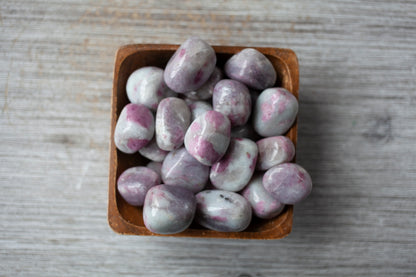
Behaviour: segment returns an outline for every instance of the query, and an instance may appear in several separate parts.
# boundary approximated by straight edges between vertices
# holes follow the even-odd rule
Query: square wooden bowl
[[[126,203],[118,193],[116,184],[119,176],[126,169],[134,166],[145,165],[148,161],[137,153],[128,155],[117,150],[114,143],[113,136],[118,117],[123,107],[129,103],[126,93],[126,83],[130,74],[140,67],[149,66],[165,67],[168,61],[179,45],[155,44],[137,44],[124,46],[118,49],[115,60],[114,78],[112,98],[111,123],[111,135],[109,181],[108,223],[115,232],[122,234],[154,236],[159,236],[146,229],[143,222],[142,213],[142,208],[133,207]],[[194,223],[186,230],[180,233],[167,236],[242,239],[281,239],[290,233],[292,226],[293,206],[288,205],[280,215],[270,220],[261,220],[254,217],[249,227],[244,232],[219,232],[206,229]],[[275,86],[287,88],[298,99],[299,76],[297,56],[293,51],[288,49],[252,47],[263,53],[273,64],[278,76]],[[226,46],[212,46],[217,54],[217,66],[222,68],[227,60],[234,54],[248,47]],[[297,135],[297,120],[285,135],[291,139],[296,147]]]

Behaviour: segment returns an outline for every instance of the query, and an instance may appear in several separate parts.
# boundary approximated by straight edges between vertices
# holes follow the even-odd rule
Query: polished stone
[[[172,234],[181,232],[188,228],[194,217],[196,209],[196,199],[193,193],[183,188],[165,185],[159,185],[151,188],[148,192],[146,196],[143,208],[143,218],[146,228],[155,233],[160,234]]]
[[[258,151],[256,143],[248,139],[242,138],[233,138],[224,157],[219,161],[212,165],[210,173],[210,180],[213,186],[219,189],[230,191],[239,191],[247,185],[251,178],[255,169],[257,159]]]
[[[259,96],[254,107],[253,118],[253,126],[258,134],[264,137],[276,136],[284,134],[291,127],[295,120],[298,112],[298,102],[294,95],[285,89],[283,88],[270,88],[263,91]]]
[[[194,120],[188,129],[185,136],[185,147],[190,154],[201,163],[209,166],[220,160],[224,155],[229,145],[230,139],[230,122],[227,117],[219,112],[213,111],[208,111]]]
[[[251,206],[244,197],[234,192],[218,190],[206,190],[196,194],[197,206],[197,211],[195,217],[196,222],[205,227],[212,230],[226,232],[237,232],[245,230],[251,222],[252,212]]]

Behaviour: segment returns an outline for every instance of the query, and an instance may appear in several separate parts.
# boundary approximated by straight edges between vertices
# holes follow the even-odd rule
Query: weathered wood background
[[[179,276],[376,276],[416,276],[416,1],[140,1],[26,1],[1,1],[0,14],[0,127],[0,276],[116,276],[120,275]],[[131,43],[182,43],[189,35],[198,35],[212,44],[282,47],[295,49],[300,61],[300,100],[298,162],[311,172],[314,182],[313,193],[307,201],[296,206],[293,231],[289,237],[278,241],[239,241],[121,236],[114,233],[107,224],[107,193],[110,104],[114,55],[119,46]]]

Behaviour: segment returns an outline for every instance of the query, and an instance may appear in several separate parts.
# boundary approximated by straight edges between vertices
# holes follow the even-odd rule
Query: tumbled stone
[[[284,204],[295,204],[305,199],[310,193],[312,189],[312,181],[310,176],[306,170],[297,164],[291,163],[284,163],[273,167],[266,171],[263,177],[263,186],[275,199]]]
[[[196,159],[203,164],[209,166],[220,160],[227,150],[230,140],[230,123],[227,117],[216,111],[208,111],[194,120],[188,129],[185,136],[185,146],[188,152]]]
[[[143,218],[145,226],[152,232],[159,234],[172,234],[184,231],[191,224],[195,214],[196,208],[196,199],[193,193],[183,188],[179,187],[164,185],[159,185],[151,188],[148,192],[145,199],[143,209]]]
[[[130,154],[136,152],[149,143],[154,134],[154,117],[150,110],[142,104],[136,104],[130,103],[123,108],[118,118],[114,133],[114,141],[117,148],[122,152]]]
[[[263,176],[259,174],[259,175],[253,177],[249,183],[244,189],[241,193],[248,201],[251,205],[254,213],[257,217],[264,219],[269,219],[274,217],[281,213],[284,207],[284,204],[280,203],[270,195],[270,193],[266,191],[262,184],[262,180]]]
[[[207,81],[214,71],[216,62],[216,55],[214,49],[207,43],[203,40],[197,37],[191,37],[180,46],[168,62],[164,72],[164,79],[168,87],[178,93],[183,93],[193,91],[198,89]]]
[[[130,75],[127,81],[126,90],[128,98],[131,103],[142,104],[154,111],[156,111],[158,105],[161,100],[166,97],[176,96],[176,93],[169,89],[166,85],[164,81],[163,75],[164,71],[160,68],[152,66],[146,66],[148,67],[143,67],[136,70]]]
[[[228,117],[232,126],[240,126],[245,124],[250,116],[251,112],[251,97],[248,89],[245,85],[238,81],[225,79],[218,82],[214,88],[213,99],[213,110],[220,112]]]
[[[233,138],[231,141],[227,151],[223,158],[219,161],[212,165],[210,173],[210,180],[213,186],[219,189],[230,191],[239,191],[247,185],[251,178],[255,169],[258,152],[256,143],[248,139],[238,138]]]
[[[295,148],[293,142],[288,138],[284,136],[276,136],[262,139],[256,142],[259,152],[257,163],[257,170],[266,170],[276,165],[286,162],[291,162],[295,155]]]
[[[162,178],[164,184],[168,185],[179,186],[189,190],[195,193],[201,191],[205,186],[208,180],[210,167],[202,164],[189,154],[186,149],[183,147],[173,151],[168,154],[163,162],[161,170]]]
[[[282,135],[291,127],[295,120],[298,112],[298,102],[295,96],[285,89],[283,88],[270,88],[263,91],[259,96],[256,102],[253,114],[253,124],[254,128],[259,135],[266,137]]]
[[[191,113],[187,105],[184,100],[177,98],[173,97],[169,97],[162,100],[159,104],[156,115],[156,142],[160,149],[167,151],[171,151],[178,148],[182,146],[184,139],[185,134],[191,121]]]
[[[275,70],[273,66],[266,56],[257,50],[252,48],[246,48],[232,56],[225,64],[225,72],[229,78],[239,81],[254,89],[261,90],[271,87],[275,84],[277,75]]]
[[[252,210],[250,205],[246,199],[240,195],[234,192],[218,190],[205,190],[196,194],[197,206],[197,211],[195,217],[196,222],[205,227],[212,230],[224,232],[237,232],[245,230],[250,225],[252,214]]]
[[[133,167],[126,170],[120,175],[117,181],[117,187],[118,191],[124,200],[128,203],[133,206],[142,206],[144,202],[145,196],[148,190],[152,187],[160,184],[160,178],[158,174],[151,169],[146,167],[138,166],[137,167]]]

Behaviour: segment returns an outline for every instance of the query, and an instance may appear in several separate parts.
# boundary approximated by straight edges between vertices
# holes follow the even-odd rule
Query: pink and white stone
[[[230,191],[239,191],[247,185],[251,178],[255,169],[257,159],[258,151],[256,143],[248,139],[242,138],[233,138],[231,141],[225,156],[218,162],[212,165],[210,173],[210,180],[213,186],[219,189]]]
[[[237,232],[245,230],[250,225],[252,214],[252,210],[250,205],[246,199],[240,195],[234,192],[218,190],[205,190],[196,194],[197,208],[195,217],[195,221],[204,227],[212,230],[224,232]]]
[[[232,79],[237,80],[245,84],[251,88],[259,90],[263,90],[267,88],[271,87],[275,84],[277,76],[275,70],[273,66],[266,56],[261,53],[257,50],[252,48],[246,48],[232,56],[225,64],[225,72],[228,77]]]
[[[169,152],[161,149],[160,149],[156,142],[155,136],[148,144],[139,150],[139,153],[144,157],[152,161],[158,162],[162,162],[168,153]]]
[[[124,200],[128,203],[133,206],[142,206],[144,202],[145,197],[148,190],[152,187],[160,184],[160,178],[158,174],[152,170],[146,167],[139,166],[133,167],[126,170],[119,176],[117,183],[117,187],[118,191]]]
[[[143,217],[144,223],[147,229],[154,233],[161,234],[172,234],[181,232],[188,228],[192,222],[196,211],[196,199],[193,193],[183,188],[179,187],[164,185],[159,185],[151,188],[148,192],[145,199],[143,209]]]
[[[266,171],[263,177],[263,186],[278,202],[285,204],[295,204],[307,198],[312,189],[312,181],[310,176],[306,170],[297,164],[291,163],[284,163],[273,167]]]
[[[183,93],[193,91],[199,89],[210,77],[215,69],[216,59],[216,55],[214,49],[207,43],[203,40],[197,37],[191,37],[182,44],[177,50],[168,62],[164,72],[164,79],[167,86],[177,93]]]
[[[214,110],[222,113],[228,117],[230,121],[232,126],[240,126],[245,124],[250,116],[251,112],[251,98],[250,93],[247,87],[242,83],[238,81],[228,79],[224,79],[217,83],[214,89],[213,97],[212,101]]]
[[[202,190],[205,186],[208,180],[210,167],[202,164],[189,154],[186,149],[183,147],[173,151],[168,154],[163,162],[161,170],[161,174],[163,183],[167,185],[178,186],[182,187],[196,193]]]
[[[264,137],[276,136],[284,134],[291,127],[295,120],[298,112],[298,102],[295,96],[285,89],[283,88],[270,88],[263,91],[259,96],[254,107],[253,118],[253,124],[254,128],[258,134]]]
[[[202,164],[210,166],[220,160],[224,155],[228,147],[230,140],[230,122],[226,116],[219,112],[215,111],[208,111],[195,119],[187,130],[184,141],[185,147],[190,154]]]
[[[188,104],[188,106],[190,109],[192,116],[191,115],[192,121],[196,119],[197,117],[206,112],[209,111],[213,110],[212,106],[207,102],[203,101],[189,101]]]
[[[128,77],[126,88],[127,96],[131,103],[142,104],[155,112],[159,103],[163,98],[172,96],[176,96],[176,93],[169,89],[166,85],[164,81],[163,75],[164,71],[160,68],[152,66],[147,66],[136,70]]]
[[[125,106],[122,110],[117,121],[114,133],[114,141],[117,148],[122,152],[130,154],[136,152],[149,143],[154,134],[155,124],[153,115],[149,109],[143,105],[130,103]]]
[[[223,75],[220,69],[216,67],[210,77],[199,89],[185,93],[186,97],[193,100],[207,100],[211,98],[212,97],[215,85],[221,80]]]
[[[274,217],[281,213],[285,205],[279,202],[271,196],[269,192],[266,191],[262,184],[262,175],[255,175],[249,183],[244,189],[241,193],[248,201],[251,205],[254,215],[260,218],[265,219],[269,219]]]
[[[184,141],[184,137],[188,127],[191,121],[191,113],[187,105],[184,100],[177,98],[169,97],[162,100],[159,104],[156,115],[156,142],[160,149],[167,151],[171,151],[180,147],[181,147]]]
[[[292,141],[288,138],[284,136],[275,136],[262,139],[256,142],[259,152],[257,163],[257,170],[266,170],[276,165],[283,163],[292,161],[295,155],[295,147]]]

